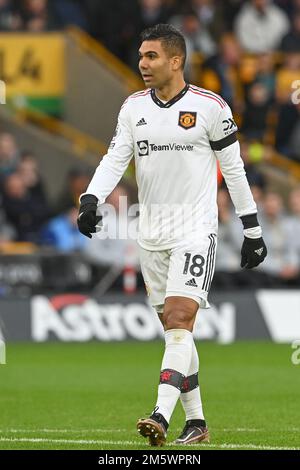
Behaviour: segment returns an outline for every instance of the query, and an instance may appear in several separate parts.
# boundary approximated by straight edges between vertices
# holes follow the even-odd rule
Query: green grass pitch
[[[147,443],[136,431],[137,418],[148,416],[155,404],[158,378],[163,350],[163,341],[150,343],[133,342],[108,344],[99,343],[69,344],[56,343],[40,344],[7,344],[7,365],[0,365],[0,449],[119,449],[150,449]],[[291,359],[292,349],[290,345],[277,345],[270,342],[240,342],[230,345],[220,345],[204,342],[196,342],[200,357],[200,380],[205,413],[211,435],[211,444],[193,445],[190,449],[300,449],[300,409],[299,402],[300,380],[300,366],[293,365]],[[184,415],[179,402],[170,424],[167,449],[184,449],[171,443],[184,425]]]

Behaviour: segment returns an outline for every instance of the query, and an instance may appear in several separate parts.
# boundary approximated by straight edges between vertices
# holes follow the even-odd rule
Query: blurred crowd
[[[125,250],[132,245],[131,240],[113,240],[119,232],[116,223],[125,227],[127,221],[122,213],[115,222],[114,214],[109,213],[105,220],[105,226],[111,231],[102,239],[89,240],[80,233],[77,226],[79,196],[85,192],[93,173],[81,164],[71,167],[66,177],[66,183],[61,191],[54,200],[49,198],[45,182],[46,175],[42,175],[38,157],[32,151],[21,149],[13,135],[7,132],[0,132],[0,248],[11,242],[24,242],[39,248],[49,248],[61,253],[84,252],[88,259],[106,265],[123,263]],[[132,189],[122,182],[105,201],[114,208],[116,215],[119,211],[120,196],[126,196],[129,206]]]
[[[3,131],[0,135],[0,241],[28,242],[34,244],[54,245],[58,250],[69,251],[80,249],[83,245],[83,238],[78,231],[76,221],[78,210],[78,199],[81,193],[85,191],[91,175],[84,167],[75,167],[70,170],[63,192],[57,195],[57,199],[53,201],[49,200],[45,184],[40,171],[38,159],[31,150],[21,149],[13,135]]]
[[[0,0],[0,31],[25,31],[34,32],[58,30],[71,25],[79,26],[105,45],[118,57],[137,71],[139,39],[140,31],[159,22],[168,22],[179,28],[185,36],[189,53],[186,71],[187,79],[195,84],[212,90],[222,95],[232,108],[239,127],[246,136],[271,145],[280,153],[293,160],[300,161],[300,84],[299,80],[300,58],[300,0],[114,0]]]
[[[251,271],[240,270],[240,252],[243,236],[239,221],[235,214],[226,188],[220,188],[218,194],[219,220],[219,230],[216,266],[217,275],[215,279],[215,285],[222,287],[241,287],[245,286],[262,287],[278,287],[282,285],[293,286],[299,285],[300,275],[300,185],[291,190],[285,202],[279,192],[269,188],[264,190],[260,187],[251,187],[257,201],[259,221],[262,227],[264,239],[268,249],[268,255],[264,262],[255,271],[255,277]]]

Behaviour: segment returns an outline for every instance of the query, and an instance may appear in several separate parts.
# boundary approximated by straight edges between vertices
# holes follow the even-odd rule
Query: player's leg
[[[163,423],[164,427],[167,429],[171,417],[181,392],[184,381],[187,377],[190,366],[192,356],[193,342],[192,330],[198,308],[198,303],[191,299],[178,296],[166,298],[163,316],[163,320],[165,331],[165,350],[162,362],[157,400],[154,412],[152,418],[158,420]]]
[[[167,287],[167,295],[173,295],[178,291],[185,295],[190,297],[197,301],[199,307],[207,308],[209,305],[207,301],[207,297],[214,270],[216,245],[216,236],[212,234],[201,238],[195,245],[188,246],[183,250],[175,250],[171,258],[169,272],[169,277]],[[193,340],[192,347],[192,355],[189,370],[184,381],[180,397],[186,416],[186,423],[182,432],[176,442],[182,444],[186,444],[210,440],[209,435],[203,412],[198,376],[199,370],[199,361],[197,349]]]
[[[182,388],[180,397],[181,403],[185,412],[186,422],[182,432],[176,440],[176,443],[181,444],[188,444],[201,442],[209,442],[209,433],[207,428],[203,410],[200,390],[199,381],[199,361],[198,352],[194,341],[193,346],[192,358],[187,378],[185,380]]]
[[[152,415],[148,418],[139,421],[137,426],[142,435],[149,435],[151,445],[163,445],[165,441],[170,419],[181,393],[183,382],[186,377],[190,366],[193,340],[192,335],[192,330],[195,318],[198,308],[198,303],[191,299],[178,296],[180,297],[169,297],[165,302],[164,311],[162,320],[165,328],[165,350],[162,362],[160,377],[160,382],[158,388],[158,398]],[[172,315],[168,314],[172,311]]]
[[[167,251],[154,252],[140,248],[140,256],[141,268],[147,291],[150,303],[155,309],[162,324],[163,324],[163,313],[169,265],[170,253]],[[139,419],[137,423],[137,428],[140,434],[144,437],[149,438],[150,445],[155,446],[160,446],[165,443],[167,433],[168,423],[155,414],[155,409],[150,417],[145,419]]]
[[[149,419],[138,421],[138,427],[141,433],[150,437],[150,443],[154,445],[160,445],[164,443],[169,421],[179,396],[181,392],[193,392],[187,388],[187,382],[190,383],[192,374],[195,383],[194,367],[198,369],[197,362],[198,357],[191,333],[199,306],[207,307],[207,296],[214,266],[215,236],[209,235],[190,247],[172,250],[169,264],[165,306],[162,320],[165,330],[166,347],[162,367],[157,403],[153,413]],[[192,434],[194,441],[208,440],[208,432],[204,419],[200,421],[199,413],[196,421],[187,420],[184,430],[179,439],[186,445],[191,437],[186,438],[186,430],[188,430],[188,435]],[[198,410],[202,407],[199,386],[197,391],[189,395],[189,405],[186,409],[186,417],[190,416],[192,407]],[[181,356],[181,361],[174,361],[175,354]],[[196,366],[191,364],[193,356]],[[185,350],[185,355],[179,352]],[[154,275],[158,275],[156,269]]]

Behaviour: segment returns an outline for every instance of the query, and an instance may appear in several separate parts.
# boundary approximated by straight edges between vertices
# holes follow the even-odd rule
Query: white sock
[[[186,421],[194,419],[200,419],[204,420],[204,418],[200,391],[200,387],[199,386],[190,391],[185,393],[181,393],[180,397],[182,405],[184,409],[186,416]],[[192,351],[192,357],[188,373],[187,375],[190,376],[197,373],[198,375],[199,367],[199,362],[198,351],[193,340]]]
[[[186,377],[188,373],[192,355],[192,350],[193,338],[192,333],[184,329],[174,329],[165,331],[165,350],[161,370],[170,369],[179,373]],[[160,383],[158,389],[158,397],[155,409],[156,413],[161,413],[168,423],[169,422],[181,392],[181,390],[172,385],[168,384]]]

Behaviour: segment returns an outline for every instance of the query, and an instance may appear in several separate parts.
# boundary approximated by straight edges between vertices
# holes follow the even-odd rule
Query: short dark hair
[[[182,64],[182,70],[184,67],[187,53],[185,40],[181,32],[173,26],[169,24],[158,24],[154,26],[146,29],[141,33],[141,41],[160,40],[165,50],[172,56],[176,55],[180,55],[183,57]]]

